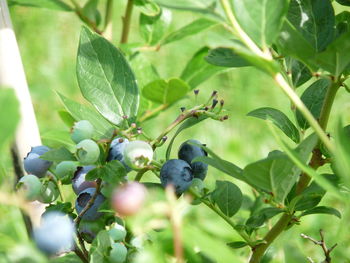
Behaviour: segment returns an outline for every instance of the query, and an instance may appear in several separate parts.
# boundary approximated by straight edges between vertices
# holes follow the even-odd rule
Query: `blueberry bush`
[[[82,25],[76,51],[76,78],[83,101],[66,92],[55,91],[64,108],[58,112],[65,130],[53,130],[43,138],[44,145],[34,145],[23,160],[4,162],[1,167],[0,205],[13,207],[20,234],[14,235],[0,227],[0,262],[138,262],[217,263],[236,262],[264,263],[271,262],[350,262],[348,221],[349,217],[350,131],[347,98],[350,67],[350,2],[346,0],[178,0],[127,0],[119,25],[121,39],[114,41],[112,25],[121,5],[112,0],[8,0],[11,9],[22,8],[27,11],[41,8],[79,18]],[[247,100],[257,92],[263,106],[247,112],[260,130],[255,134],[266,133],[275,141],[254,143],[252,130],[246,129],[248,141],[242,142],[243,147],[251,147],[256,151],[264,148],[265,157],[242,162],[236,154],[224,155],[219,148],[235,135],[228,130],[220,133],[230,121],[236,124],[234,107],[226,102]],[[19,118],[19,103],[11,89],[1,88],[0,93],[0,150],[3,155],[8,154]],[[254,74],[268,80],[271,85],[261,94],[258,81],[239,87],[232,79],[225,87],[218,85],[208,90],[200,88],[215,75],[226,76],[232,71],[243,72],[250,69],[249,78],[254,79]],[[195,41],[195,53],[184,61],[174,55],[169,59],[160,52],[169,46],[172,53],[186,48],[187,39],[210,31],[216,31],[217,39],[210,39],[210,45]],[[40,223],[30,222],[33,201],[46,204]],[[181,64],[181,73],[167,77],[159,61],[165,61],[168,68]],[[190,22],[176,29],[171,24],[178,11]],[[279,108],[269,106],[268,99],[277,93],[283,98]],[[231,97],[226,95],[226,88],[245,89],[246,95]],[[199,135],[207,133],[207,121],[213,128],[208,143]],[[138,41],[131,41],[130,34],[137,35]],[[15,189],[11,186],[12,178],[17,178]]]

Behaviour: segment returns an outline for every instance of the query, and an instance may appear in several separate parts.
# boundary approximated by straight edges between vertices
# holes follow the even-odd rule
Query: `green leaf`
[[[187,83],[180,79],[176,78],[172,78],[167,81],[160,79],[161,80],[156,80],[146,85],[143,89],[142,93],[144,97],[152,101],[163,104],[171,104],[183,98],[187,93],[190,89]]]
[[[305,211],[300,215],[301,217],[304,216],[314,214],[326,214],[333,215],[339,218],[341,218],[341,214],[337,209],[330,207],[323,206],[319,206]]]
[[[248,244],[246,242],[242,241],[235,241],[237,242],[233,242],[227,243],[228,246],[234,249],[237,249],[242,248],[248,246]]]
[[[350,167],[350,126],[343,127],[343,123],[339,120],[337,124],[336,130],[335,133],[335,145],[337,150],[335,153],[335,157],[334,168],[333,168],[339,176],[341,176],[342,181],[348,188],[350,185],[350,173],[349,175]]]
[[[51,204],[45,208],[45,213],[50,212],[54,212],[52,211],[58,212],[62,212],[60,213],[68,214],[73,220],[76,216],[74,212],[74,208],[73,210],[72,205],[70,202],[63,202],[57,201],[57,203],[55,204]]]
[[[90,261],[88,262],[92,263],[109,262],[108,256],[110,247],[111,247],[112,243],[114,243],[113,241],[106,230],[101,230],[97,235],[92,244],[89,253],[90,251]]]
[[[205,60],[205,58],[208,53],[209,49],[208,47],[204,47],[197,51],[194,55],[188,62],[185,68],[182,73],[180,78],[187,82],[190,85],[191,89],[194,89],[203,82],[209,78],[227,69],[225,68],[208,64]]]
[[[80,89],[85,98],[94,105],[101,115],[114,124],[118,125],[124,120],[122,116],[128,116],[129,118],[136,117],[139,103],[139,93],[135,77],[128,63],[121,52],[107,40],[92,32],[91,32],[85,25],[81,31],[77,62],[77,76]]]
[[[141,13],[140,18],[140,31],[141,35],[145,40],[148,45],[155,45],[161,40],[168,29],[172,19],[172,12],[167,9],[162,9],[160,14],[156,16],[148,16],[144,14]]]
[[[256,212],[247,220],[246,225],[247,226],[250,228],[257,228],[261,226],[268,220],[276,215],[281,213],[285,211],[281,209],[274,207],[267,207],[269,208],[264,208]]]
[[[243,176],[245,177],[245,181],[249,183],[249,184],[270,194],[274,197],[276,201],[282,203],[285,198],[293,186],[297,179],[300,171],[289,159],[285,154],[279,152],[271,154],[266,158],[253,163],[247,165],[243,170]]]
[[[212,200],[214,201],[222,212],[229,217],[231,217],[238,212],[242,204],[242,201],[243,197],[240,189],[234,184],[228,181],[216,181],[216,187],[214,191],[211,195]]]
[[[336,38],[340,36],[345,33],[346,33],[350,31],[350,12],[348,11],[344,11],[336,15],[335,20],[336,18]]]
[[[45,160],[57,162],[64,161],[76,161],[76,159],[72,153],[67,149],[63,147],[59,147],[61,148],[51,150],[47,152],[40,156],[40,158]]]
[[[93,169],[86,174],[86,179],[91,181],[99,178],[108,183],[112,183],[115,184],[119,182],[124,181],[124,177],[126,176],[126,171],[124,166],[121,162],[117,160],[114,160],[109,162],[105,165],[104,166]]]
[[[0,138],[0,150],[14,137],[17,125],[19,121],[20,117],[19,108],[19,104],[15,94],[14,90],[10,89],[7,89],[0,87],[0,121],[1,125]]]
[[[296,143],[299,143],[300,139],[299,132],[297,128],[295,126],[284,113],[276,109],[272,108],[264,107],[266,108],[261,108],[254,110],[246,115],[266,120],[269,120],[281,130],[291,139]]]
[[[98,10],[98,4],[99,0],[88,0],[82,9],[82,11],[83,15],[84,15],[92,21],[97,25],[99,25],[101,21],[101,15],[99,11]]]
[[[146,15],[149,16],[154,16],[158,15],[161,11],[160,7],[153,1],[151,0],[133,0],[133,4],[139,9],[141,13]]]
[[[61,119],[69,128],[73,127],[76,120],[73,117],[68,111],[64,110],[59,110],[58,113]]]
[[[18,5],[27,6],[44,8],[62,11],[73,11],[73,9],[68,5],[63,2],[64,1],[58,0],[9,0],[9,4],[12,5]]]
[[[292,80],[293,84],[295,87],[299,87],[300,86],[306,82],[312,77],[312,73],[311,72],[306,65],[299,61],[289,57],[285,59],[287,60],[286,61],[288,69],[292,76]]]
[[[71,151],[75,151],[76,145],[71,139],[70,133],[67,131],[52,130],[45,133],[41,136],[43,143],[49,147],[54,148],[65,147]]]
[[[94,110],[87,106],[82,104],[80,104],[72,100],[71,100],[59,93],[58,94],[59,96],[68,112],[69,112],[76,121],[84,120],[88,120],[93,126],[94,127],[95,135],[99,138],[107,138],[111,137],[112,134],[114,129],[113,125],[111,124],[107,121],[100,115]]]
[[[243,67],[252,65],[235,53],[233,49],[229,48],[219,47],[220,48],[211,49],[208,54],[205,58],[206,61],[211,64],[216,66],[227,67]]]
[[[51,259],[50,259],[49,263],[81,263],[81,259],[74,253],[68,253],[70,254],[66,254],[66,255]]]
[[[182,131],[191,127],[204,120],[208,118],[207,116],[203,115],[202,115],[198,118],[193,117],[188,119],[182,123],[173,136],[170,142],[166,151],[166,160],[169,160],[171,152],[172,146],[176,138]]]
[[[331,81],[327,79],[319,79],[308,87],[304,92],[301,97],[301,99],[305,105],[310,111],[315,118],[315,119],[319,119],[321,111],[326,94],[328,88],[331,84]],[[300,112],[301,111],[297,111],[296,114],[297,121],[300,127],[300,128],[305,130],[309,128],[310,126],[306,119],[304,117]]]
[[[278,35],[282,26],[283,21],[288,9],[289,1],[285,0],[266,0],[262,1],[250,0],[232,0],[233,8],[236,17],[238,22],[242,28],[257,45],[264,49],[270,46]]]
[[[181,28],[173,32],[167,36],[162,40],[161,45],[165,45],[169,43],[177,41],[192,35],[196,34],[209,28],[217,24],[218,23],[211,20],[203,18],[200,18]]]
[[[350,0],[336,0],[336,2],[342,5],[346,6],[350,6]]]

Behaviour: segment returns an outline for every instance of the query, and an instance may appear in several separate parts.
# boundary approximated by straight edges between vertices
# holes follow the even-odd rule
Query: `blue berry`
[[[65,252],[69,251],[73,248],[74,240],[74,225],[71,219],[66,215],[62,213],[58,212],[48,212],[43,216],[41,224],[38,228],[35,228],[33,234],[35,242],[40,250],[48,255],[52,255],[57,254],[61,252]]]
[[[111,143],[108,156],[107,159],[107,161],[117,160],[123,163],[124,167],[125,167],[127,172],[131,171],[131,169],[130,167],[126,165],[124,158],[124,150],[129,141],[128,139],[124,138],[116,137]]]
[[[193,179],[193,173],[190,165],[186,162],[182,160],[177,159],[173,159],[168,161],[162,166],[160,173],[161,184],[165,187],[170,184],[174,186],[176,194],[179,195],[183,193],[185,191],[191,186],[191,182]]]
[[[102,216],[102,213],[98,211],[105,198],[102,194],[98,194],[93,204],[86,212],[82,218],[83,219],[87,221],[92,221],[97,219]],[[87,188],[81,192],[77,198],[75,206],[76,208],[77,213],[80,214],[90,200],[94,194],[96,190],[95,188]]]
[[[72,180],[72,186],[74,191],[77,195],[82,191],[88,188],[96,188],[97,185],[95,181],[86,181],[85,178],[86,174],[91,170],[95,168],[95,166],[85,166],[81,167],[78,167],[76,171]]]
[[[188,140],[181,145],[178,154],[178,158],[185,161],[190,164],[193,172],[194,177],[199,179],[204,180],[206,176],[208,168],[208,164],[201,162],[196,162],[192,163],[192,160],[197,157],[206,156],[207,156],[207,153],[201,147],[189,144],[190,143],[202,144],[199,141],[195,140]]]
[[[44,160],[39,157],[51,149],[45,146],[35,146],[37,147],[33,147],[26,157],[24,159],[24,168],[27,173],[30,174],[37,175],[35,176],[41,177],[45,176],[45,175],[49,168],[52,164],[52,162],[45,160]]]

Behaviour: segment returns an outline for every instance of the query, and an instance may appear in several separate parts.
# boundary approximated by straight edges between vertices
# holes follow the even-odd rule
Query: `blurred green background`
[[[39,126],[42,134],[54,130],[68,130],[59,117],[57,111],[64,108],[54,91],[58,91],[73,99],[85,103],[79,92],[75,71],[75,65],[81,22],[73,13],[53,11],[45,9],[21,7],[15,6],[10,10]],[[200,92],[199,100],[206,100],[214,89],[219,91],[219,97],[224,98],[230,119],[221,123],[210,120],[186,131],[177,138],[173,152],[174,157],[178,145],[187,138],[195,138],[206,144],[220,156],[242,167],[248,163],[265,157],[270,151],[279,148],[264,121],[245,116],[251,110],[261,107],[271,107],[278,108],[293,119],[289,101],[268,76],[258,70],[247,67],[233,70],[213,77],[199,86]],[[304,218],[301,225],[287,231],[275,243],[271,250],[275,256],[274,262],[308,262],[306,257],[310,255],[317,263],[322,260],[322,252],[320,248],[300,238],[300,232],[318,238],[318,229],[324,229],[328,243],[332,244],[340,241],[339,246],[334,252],[334,262],[349,262],[350,237],[347,222],[350,216],[345,214],[341,224],[338,218],[325,215],[312,215]],[[177,77],[193,54],[204,45],[215,46],[227,40],[231,35],[217,27],[161,48],[158,52],[152,51],[143,52],[145,56],[152,61],[163,78]],[[204,206],[198,206],[193,209],[199,224],[204,224],[210,233],[214,233],[226,242],[239,240],[237,235],[219,218]],[[181,106],[190,106],[195,104],[193,93],[189,93],[187,97],[153,119],[144,124],[143,129],[154,138],[178,115]],[[0,233],[10,233],[14,229],[18,230],[11,234],[14,239],[27,240],[18,210],[1,207]],[[113,43],[118,44],[121,32],[121,17],[124,12],[126,1],[115,1],[113,23]],[[173,11],[173,18],[170,31],[178,28],[199,17],[189,12]],[[349,111],[348,96],[342,89],[338,94],[334,109],[334,116]],[[129,42],[140,42],[138,19],[140,13],[135,9],[132,21]],[[214,169],[210,169],[207,184],[213,188],[216,179],[232,180]],[[321,204],[342,209],[334,199],[326,197]],[[248,249],[243,249],[236,252],[246,258],[249,253]],[[242,187],[244,193],[250,195],[249,188],[238,182],[234,182]],[[330,130],[338,118],[334,117],[330,121]],[[350,117],[348,113],[345,117],[346,124],[350,122]],[[307,82],[298,92],[302,92],[308,86]],[[164,152],[160,151],[157,156],[161,158]],[[336,6],[336,13],[341,11],[340,7]],[[283,249],[286,253],[288,260],[284,256]],[[330,168],[325,167],[325,172]]]

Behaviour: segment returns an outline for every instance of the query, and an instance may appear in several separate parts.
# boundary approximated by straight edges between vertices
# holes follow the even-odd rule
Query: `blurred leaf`
[[[101,21],[101,15],[98,9],[98,4],[99,0],[88,0],[82,9],[82,13],[97,25],[99,25]]]
[[[341,180],[348,188],[350,185],[350,177],[349,173],[350,169],[350,125],[343,127],[343,123],[339,120],[336,128],[335,135],[335,143],[337,151],[335,153],[335,164],[336,172],[341,176]]]
[[[281,153],[277,153],[275,154],[271,154],[266,158],[253,163],[247,165],[243,170],[243,175],[245,179],[249,184],[258,188],[270,194],[274,197],[276,201],[282,203],[285,198],[295,183],[300,172],[299,168],[294,165],[285,154]]]
[[[140,32],[141,36],[145,39],[146,43],[150,45],[155,45],[161,40],[168,29],[172,19],[172,14],[170,10],[166,9],[162,9],[160,14],[156,16],[148,16],[144,14],[141,13],[140,18]]]
[[[227,244],[228,246],[234,249],[237,249],[242,248],[247,246],[249,245],[245,242],[243,241],[237,241],[235,242],[231,242]]]
[[[337,209],[330,207],[323,206],[319,206],[305,211],[300,215],[301,217],[304,216],[314,214],[326,214],[333,215],[339,218],[341,218],[341,214]]]
[[[344,11],[336,15],[335,20],[336,18],[336,38],[340,36],[345,33],[349,32],[350,30],[350,12],[348,11]],[[349,2],[350,4],[350,1]]]
[[[203,18],[200,18],[181,28],[171,33],[162,40],[161,45],[165,45],[169,43],[177,41],[192,35],[196,34],[213,26],[217,24],[218,23],[211,20]]]
[[[133,0],[133,4],[139,9],[141,13],[146,15],[149,16],[155,16],[159,14],[161,10],[157,4],[152,0]]]
[[[74,126],[75,120],[73,117],[68,111],[64,110],[59,110],[58,113],[62,121],[70,128]]]
[[[286,134],[286,135],[296,143],[299,143],[300,139],[299,132],[297,128],[295,126],[288,118],[284,113],[276,109],[272,108],[264,107],[266,108],[261,108],[251,111],[246,115],[270,121]]]
[[[93,125],[96,135],[100,138],[110,137],[112,134],[114,129],[112,124],[111,124],[107,121],[95,111],[86,105],[80,104],[72,100],[71,100],[59,93],[58,94],[59,96],[68,112],[69,112],[76,121],[85,120],[87,120]]]
[[[139,103],[139,93],[135,77],[128,63],[121,52],[113,45],[105,39],[98,35],[91,32],[88,28],[84,26],[81,32],[77,61],[77,76],[80,89],[85,98],[94,105],[101,115],[114,124],[119,125],[124,120],[122,116],[128,116],[129,118],[136,117]]]
[[[230,48],[218,47],[220,48],[211,49],[208,54],[205,58],[206,61],[211,64],[216,66],[227,67],[241,67],[250,66],[250,64],[238,55]]]
[[[0,152],[2,147],[7,143],[14,137],[17,125],[19,121],[20,117],[19,107],[19,103],[16,97],[14,90],[10,89],[7,89],[0,87],[0,121],[1,125],[0,138]]]
[[[246,225],[247,226],[251,228],[257,228],[263,225],[266,221],[270,219],[276,215],[281,213],[285,211],[281,209],[274,207],[267,207],[269,208],[264,208],[256,212],[247,220]]]
[[[305,105],[310,111],[314,117],[315,119],[319,119],[326,94],[329,87],[332,84],[330,80],[326,79],[319,79],[308,87],[304,92],[301,97],[301,99]],[[300,128],[305,130],[309,128],[310,126],[306,119],[304,117],[300,112],[301,111],[297,111],[296,114],[296,118]]]
[[[68,5],[62,1],[60,0],[9,0],[9,4],[12,5],[19,5],[35,7],[39,7],[56,10],[63,11],[73,11],[73,9]]]
[[[203,82],[209,78],[221,72],[224,72],[225,68],[212,65],[208,64],[205,60],[205,57],[209,51],[209,47],[203,47],[195,53],[193,57],[189,60],[185,68],[182,73],[180,78],[186,81],[190,85],[191,89],[194,89]]]
[[[350,6],[350,0],[336,0],[336,2],[342,5],[346,6]]]
[[[183,98],[187,93],[190,89],[187,83],[180,79],[176,78],[173,78],[166,81],[162,79],[154,81],[146,85],[143,89],[142,93],[144,97],[152,101],[163,104],[171,104]]]
[[[191,127],[204,120],[208,118],[207,116],[203,115],[202,115],[198,118],[193,117],[188,119],[182,123],[173,136],[170,142],[166,151],[166,160],[169,160],[171,152],[172,146],[176,138],[182,131]]]
[[[53,149],[47,152],[40,156],[40,158],[45,160],[57,162],[64,161],[75,161],[76,159],[74,155],[67,149],[63,147],[61,147],[57,149]]]
[[[51,204],[45,208],[45,213],[43,214],[50,212],[56,211],[61,212],[65,214],[67,214],[73,219],[75,219],[77,215],[74,212],[74,208],[72,207],[72,203],[68,202],[63,202],[57,201],[57,203],[55,204]]]
[[[53,259],[50,259],[49,263],[81,263],[81,259],[74,253],[70,253]]]
[[[301,62],[292,58],[288,57],[286,60],[287,66],[292,76],[292,80],[294,87],[298,87],[300,86],[309,80],[312,76],[312,74],[308,67]]]
[[[113,242],[113,241],[106,230],[101,230],[97,235],[92,244],[89,253],[90,251],[90,263],[94,263],[109,262],[108,256],[109,250]]]
[[[286,0],[267,0],[263,1],[249,0],[233,0],[232,3],[234,12],[238,22],[242,28],[257,45],[264,49],[270,46],[278,35],[282,26],[283,21],[288,9],[289,2]]]
[[[75,151],[76,144],[71,140],[70,132],[66,131],[53,130],[45,133],[41,136],[42,140],[43,140],[43,144],[48,146],[51,148],[58,148],[62,146],[65,147],[71,151]]]
[[[220,180],[216,181],[216,187],[214,191],[211,195],[211,197],[214,203],[216,203],[219,208],[223,213],[229,217],[231,217],[238,212],[242,204],[242,200],[243,198],[241,190],[234,184],[228,181],[218,181]]]

